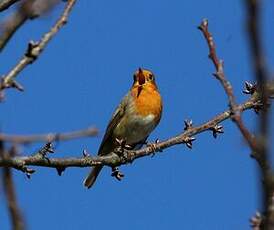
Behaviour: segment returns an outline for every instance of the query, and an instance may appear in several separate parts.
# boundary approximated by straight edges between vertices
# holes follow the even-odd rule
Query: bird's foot
[[[118,144],[118,146],[122,149],[131,150],[132,148],[132,146],[131,146],[127,144],[126,145],[126,140],[124,139],[120,139],[116,138],[115,140]]]
[[[118,167],[114,167],[112,168],[112,172],[111,176],[116,178],[117,180],[121,181],[123,179],[124,175],[119,169]]]
[[[133,160],[131,156],[130,155],[128,150],[132,150],[133,148],[132,146],[128,145],[124,139],[120,139],[116,138],[116,142],[118,143],[118,147],[116,148],[114,152],[120,157],[121,157],[124,162],[127,162],[132,163]]]

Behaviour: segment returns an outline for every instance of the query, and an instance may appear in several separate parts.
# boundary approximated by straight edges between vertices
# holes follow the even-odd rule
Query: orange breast
[[[155,85],[148,83],[147,84],[143,86],[138,96],[138,87],[133,87],[132,90],[132,97],[133,95],[136,111],[140,116],[147,116],[151,114],[155,115],[155,120],[158,121],[160,120],[162,109],[162,102],[161,97]]]

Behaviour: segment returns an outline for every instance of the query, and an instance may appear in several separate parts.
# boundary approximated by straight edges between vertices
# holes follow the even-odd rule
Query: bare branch
[[[20,72],[28,65],[33,63],[39,56],[42,52],[48,43],[54,36],[67,22],[68,16],[71,11],[74,4],[75,4],[76,0],[68,0],[65,8],[61,16],[56,23],[51,29],[48,33],[44,34],[44,35],[39,42],[35,42],[31,41],[28,45],[27,51],[23,57],[9,73],[3,77],[2,81],[0,84],[0,91],[2,91],[7,88],[19,88],[17,87],[16,86],[15,79]]]
[[[274,189],[274,182],[268,154],[268,112],[267,108],[268,104],[268,98],[272,95],[271,92],[271,84],[267,82],[267,73],[263,55],[262,52],[262,46],[260,42],[258,28],[258,7],[259,1],[255,0],[252,1],[246,0],[249,12],[249,24],[248,24],[250,35],[253,54],[254,58],[253,59],[254,67],[257,77],[257,81],[259,85],[258,89],[249,83],[246,83],[246,89],[245,93],[253,94],[257,94],[260,99],[260,106],[255,109],[256,111],[259,107],[261,111],[260,134],[259,138],[255,138],[245,126],[242,120],[240,112],[237,105],[231,84],[226,79],[223,69],[223,62],[218,59],[212,35],[208,31],[208,21],[204,20],[199,27],[207,41],[210,52],[209,58],[210,57],[216,69],[215,75],[222,85],[228,97],[231,110],[233,114],[232,119],[234,121],[252,150],[252,157],[254,157],[260,166],[264,182],[264,202],[266,213],[266,219],[265,221],[266,229],[273,229],[274,225],[274,206],[272,197]]]
[[[247,18],[247,27],[249,34],[249,38],[252,55],[252,62],[254,71],[256,75],[256,79],[258,84],[258,90],[261,95],[262,110],[261,110],[258,135],[257,139],[258,141],[257,151],[254,153],[254,157],[259,158],[261,162],[261,166],[260,170],[263,178],[263,201],[265,216],[265,220],[263,223],[262,229],[274,229],[274,199],[273,201],[274,186],[273,171],[269,165],[271,161],[269,154],[269,126],[270,128],[269,120],[268,103],[269,97],[274,96],[268,89],[268,73],[266,64],[265,60],[265,56],[263,52],[263,47],[261,39],[260,26],[261,20],[260,13],[261,1],[255,0],[246,0]]]
[[[98,165],[104,165],[112,167],[118,166],[124,164],[131,162],[136,159],[154,154],[155,154],[155,151],[160,152],[165,149],[172,146],[180,144],[186,144],[188,139],[193,136],[200,133],[207,131],[211,131],[216,125],[229,118],[233,115],[231,110],[228,110],[218,115],[209,121],[195,127],[193,126],[187,128],[183,133],[169,139],[161,142],[157,142],[151,146],[146,147],[139,150],[134,151],[124,150],[122,154],[115,152],[109,154],[104,156],[89,157],[86,153],[84,157],[66,158],[47,158],[41,157],[41,154],[35,154],[31,156],[24,156],[16,157],[8,159],[0,159],[0,167],[12,167],[20,170],[26,173],[26,166],[38,166],[56,168],[59,173],[60,168],[63,172],[63,170],[68,167],[88,167]],[[258,98],[255,94],[251,98],[244,103],[238,106],[241,112],[245,110],[255,108]]]
[[[233,89],[229,81],[226,79],[224,71],[223,61],[218,59],[217,55],[214,40],[211,34],[208,30],[208,20],[204,19],[198,28],[201,30],[207,42],[209,49],[210,52],[209,57],[212,61],[215,67],[216,71],[217,72],[213,74],[220,82],[224,89],[228,97],[229,103],[229,105],[233,113],[232,119],[236,124],[240,130],[245,139],[246,140],[253,151],[256,151],[257,146],[255,138],[248,130],[245,126],[241,118],[241,115],[238,107],[236,101],[233,91]]]
[[[5,193],[7,200],[10,217],[12,224],[14,230],[21,230],[25,229],[24,222],[22,217],[21,212],[17,204],[17,200],[14,186],[11,168],[9,168],[5,167],[3,170],[3,183],[4,185]]]
[[[0,24],[0,51],[2,51],[10,39],[13,35],[26,21],[30,19],[32,20],[46,13],[52,9],[60,0],[46,0],[48,1],[40,0],[22,0],[22,3],[20,3],[15,12],[14,12],[5,20]]]
[[[32,0],[31,1],[22,3],[15,12],[8,17],[5,21],[1,23],[0,28],[1,35],[0,38],[0,51],[4,50],[3,49],[6,45],[15,32],[25,23],[30,16],[32,4],[34,1]]]
[[[47,142],[64,141],[85,137],[89,137],[98,135],[98,131],[95,127],[91,127],[86,129],[63,133],[50,133],[46,134],[28,135],[14,135],[0,134],[0,141],[6,142],[10,142],[16,144],[29,144],[35,142]]]
[[[4,22],[1,22],[0,27],[0,51],[2,51],[10,39],[17,30],[29,19],[33,19],[38,17],[39,13],[34,9],[34,5],[36,1],[37,0],[27,0],[29,1],[24,0],[17,8],[17,10],[10,15]]]
[[[2,0],[0,3],[0,12],[1,12],[7,9],[14,4],[20,0]]]

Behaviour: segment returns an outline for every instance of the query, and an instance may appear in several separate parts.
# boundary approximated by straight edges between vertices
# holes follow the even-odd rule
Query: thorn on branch
[[[224,133],[223,126],[221,125],[217,125],[219,124],[216,125],[213,127],[209,129],[213,132],[212,133],[214,138],[217,138],[217,135],[220,134]]]
[[[2,78],[1,76],[0,85],[0,91],[6,88],[14,88],[21,92],[24,91],[24,87],[20,84],[14,80],[13,79],[9,80],[6,79],[4,75]],[[1,93],[2,96],[0,97],[4,97],[4,95],[5,94]]]
[[[82,153],[83,155],[83,157],[90,157],[90,154],[85,148]]]
[[[192,142],[197,139],[194,137],[186,137],[184,141],[184,142],[188,148],[192,149]]]
[[[36,171],[33,169],[27,168],[27,171],[25,173],[28,179],[30,179],[32,174]]]
[[[23,92],[24,91],[24,87],[16,81],[14,80],[10,83],[10,87],[17,89],[19,91]]]
[[[114,167],[112,168],[112,172],[111,176],[114,177],[119,181],[121,181],[123,179],[124,175],[121,171],[120,172],[118,167]]]
[[[30,58],[34,61],[38,56],[38,53],[33,51],[35,50],[35,48],[39,47],[39,42],[30,41],[28,44],[27,50],[25,54],[25,56]]]
[[[59,176],[62,176],[63,172],[65,171],[66,167],[64,167],[58,166],[60,167],[56,167],[57,172]]]
[[[193,124],[193,122],[190,118],[190,120],[186,119],[185,121],[184,119],[184,123],[185,125],[184,130],[187,130],[191,128]]]
[[[245,81],[245,88],[242,92],[245,94],[249,94],[252,95],[256,92],[257,88],[257,84],[255,82],[254,84],[247,81]]]
[[[30,179],[32,174],[36,171],[35,170],[31,168],[26,167],[28,166],[23,165],[19,167],[15,167],[16,169],[22,171],[26,175],[28,179]]]

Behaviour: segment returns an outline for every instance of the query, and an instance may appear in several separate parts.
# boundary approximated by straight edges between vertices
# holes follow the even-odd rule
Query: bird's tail
[[[88,189],[92,187],[95,182],[97,177],[99,174],[102,168],[102,166],[96,166],[94,167],[93,167],[91,171],[87,177],[85,179],[83,183],[85,187],[89,188]]]

